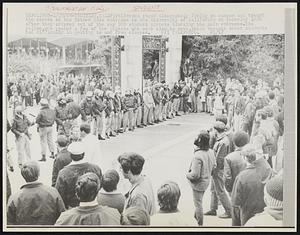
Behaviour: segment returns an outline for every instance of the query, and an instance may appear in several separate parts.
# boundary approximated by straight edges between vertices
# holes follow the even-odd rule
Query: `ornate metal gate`
[[[114,92],[116,87],[117,86],[121,87],[121,51],[125,50],[124,49],[121,45],[121,39],[125,37],[123,36],[116,36],[112,37],[112,78],[112,88]]]
[[[154,78],[159,82],[161,82],[166,80],[166,53],[168,50],[166,47],[166,43],[168,40],[168,38],[164,38],[161,36],[150,36],[146,35],[142,37],[142,43],[143,59],[144,61],[144,55],[145,51],[150,50],[155,50],[159,52],[159,61],[158,68],[159,70],[158,77]],[[143,87],[144,85],[144,80],[143,82]],[[144,75],[144,70],[143,73]],[[144,77],[143,80],[145,79]]]

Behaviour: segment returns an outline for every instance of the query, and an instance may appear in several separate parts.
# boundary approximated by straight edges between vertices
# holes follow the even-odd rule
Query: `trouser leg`
[[[145,125],[149,124],[148,123],[149,108],[148,107],[144,105],[143,121],[143,124]]]
[[[47,137],[46,128],[44,127],[45,128],[40,128],[39,131],[40,136],[41,148],[41,153],[42,155],[46,155],[47,141]]]
[[[129,110],[128,113],[128,121],[129,129],[132,130],[133,129],[134,115],[133,110]]]
[[[25,138],[24,137],[25,141],[25,152],[27,157],[27,161],[31,160],[31,156],[30,145],[30,141],[28,136],[27,135],[24,136]]]
[[[18,164],[22,164],[26,162],[25,155],[25,137],[23,136],[18,136],[20,137],[16,138],[16,144],[18,155]]]
[[[52,125],[51,127],[47,127],[47,141],[49,149],[50,152],[53,153],[54,153],[54,149],[53,134],[53,130]]]
[[[238,207],[232,207],[232,226],[241,226],[240,210],[240,208]]]
[[[158,117],[159,121],[162,121],[163,117],[162,119],[162,112],[163,106],[161,102],[160,101],[159,108]]]
[[[221,202],[221,203],[225,210],[228,215],[231,215],[231,203],[227,194],[225,190],[224,181],[224,172],[223,170],[219,170],[216,172],[218,173],[213,176],[213,180],[216,193],[218,197]]]
[[[210,210],[214,210],[217,211],[218,207],[218,198],[216,193],[214,183],[212,179],[211,186],[211,197]]]
[[[195,208],[195,212],[194,216],[198,223],[198,225],[203,225],[203,208],[202,203],[204,192],[205,191],[199,191],[193,190],[193,199]]]
[[[103,110],[101,117],[101,123],[102,127],[101,132],[100,132],[102,137],[105,137],[106,129],[106,120],[105,113]]]
[[[123,119],[123,126],[125,132],[127,128],[128,128],[129,124],[129,111],[125,111],[127,112],[124,112]]]

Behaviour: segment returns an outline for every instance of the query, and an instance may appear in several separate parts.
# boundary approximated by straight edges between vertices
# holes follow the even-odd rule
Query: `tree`
[[[200,76],[212,79],[216,78],[219,73],[224,78],[230,77],[238,79],[242,81],[249,79],[255,81],[260,78],[270,83],[274,80],[274,77],[283,76],[284,64],[284,35],[221,35],[217,36],[183,36],[183,51],[182,55],[183,61],[189,57],[192,59],[195,69],[195,77]]]

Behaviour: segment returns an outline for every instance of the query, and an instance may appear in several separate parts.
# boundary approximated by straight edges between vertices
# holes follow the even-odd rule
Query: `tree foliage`
[[[112,49],[111,45],[112,41],[110,36],[102,36],[98,38],[98,39],[95,43],[95,47],[90,53],[91,61],[92,63],[96,63],[98,65],[97,69],[98,69],[100,73],[107,75],[105,76],[110,76],[112,71],[111,70],[112,65],[111,62],[111,55]]]
[[[183,36],[183,64],[186,58],[190,57],[193,62],[195,72],[194,76],[202,76],[210,79],[215,77],[219,74],[224,78],[230,77],[238,79],[242,81],[249,79],[253,81],[261,79],[271,83],[275,78],[279,77],[283,78],[284,64],[284,35],[221,35],[219,36]]]

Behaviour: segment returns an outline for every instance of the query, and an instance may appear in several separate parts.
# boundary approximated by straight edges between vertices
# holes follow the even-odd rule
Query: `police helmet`
[[[72,94],[68,94],[66,97],[66,101],[68,102],[72,102],[73,101],[73,97]]]

